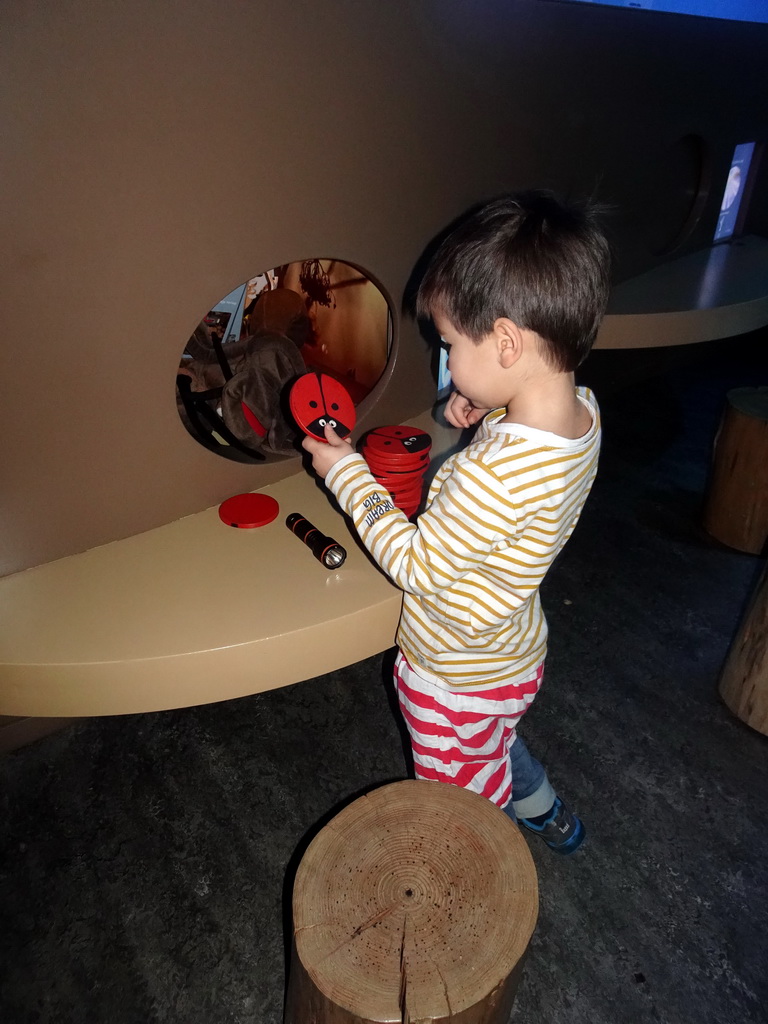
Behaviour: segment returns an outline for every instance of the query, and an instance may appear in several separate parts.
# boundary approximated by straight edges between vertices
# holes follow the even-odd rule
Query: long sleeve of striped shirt
[[[500,540],[515,533],[514,509],[510,507],[501,481],[478,460],[467,459],[455,464],[415,525],[394,506],[390,495],[372,476],[362,456],[354,455],[337,464],[335,475],[326,481],[344,509],[352,518],[356,529],[375,560],[393,581],[406,592],[424,596],[437,594],[451,587],[467,573],[481,566],[487,555]]]
[[[326,478],[327,485],[347,513],[370,554],[405,595],[397,642],[415,669],[453,687],[492,685],[515,680],[540,663],[545,654],[547,629],[538,594],[543,577],[574,528],[595,475],[600,441],[599,414],[591,393],[578,388],[579,396],[592,414],[592,427],[582,439],[568,439],[516,424],[503,424],[504,409],[488,415],[467,449],[447,459],[433,480],[424,512],[413,524],[395,507],[388,492],[378,484],[360,455],[351,455],[336,464]]]

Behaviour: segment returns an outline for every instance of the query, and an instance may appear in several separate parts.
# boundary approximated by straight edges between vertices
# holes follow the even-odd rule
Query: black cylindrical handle
[[[328,569],[341,567],[347,556],[346,550],[333,539],[321,533],[318,529],[299,513],[291,513],[286,519],[286,526],[301,540],[308,546],[316,558]]]

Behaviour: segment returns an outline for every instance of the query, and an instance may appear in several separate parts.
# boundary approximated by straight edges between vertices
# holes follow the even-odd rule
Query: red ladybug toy
[[[356,416],[354,403],[342,384],[329,375],[311,372],[298,378],[290,391],[289,402],[291,412],[298,425],[305,433],[322,441],[326,440],[324,432],[326,424],[330,425],[339,437],[347,437],[355,426]]]

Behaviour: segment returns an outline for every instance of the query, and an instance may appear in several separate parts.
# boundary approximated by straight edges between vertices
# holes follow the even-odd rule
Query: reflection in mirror
[[[390,347],[391,319],[388,303],[379,288],[360,270],[336,259],[309,259],[265,271],[231,291],[209,310],[185,345],[176,377],[177,406],[183,423],[192,436],[211,451],[236,461],[261,461],[298,453],[299,431],[289,412],[288,393],[295,378],[308,371],[319,371],[340,380],[357,406],[371,391],[386,367]]]

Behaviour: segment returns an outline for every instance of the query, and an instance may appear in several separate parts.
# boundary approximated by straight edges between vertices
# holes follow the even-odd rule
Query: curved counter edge
[[[618,284],[612,290],[607,313],[601,325],[594,348],[604,349],[663,347],[716,340],[749,332],[768,324],[768,239],[750,235],[703,249],[666,262],[636,277]]]
[[[294,634],[259,639],[237,646],[158,659],[75,665],[6,665],[1,668],[0,701],[3,716],[76,718],[153,712],[225,701],[289,685],[334,671],[382,652],[393,645],[402,597],[393,587],[391,598],[331,623],[318,622]]]
[[[594,348],[603,350],[612,349],[650,348],[699,343],[716,340],[750,332],[768,324],[768,296],[760,299],[728,307],[699,310],[613,315],[606,315],[598,333]]]
[[[403,594],[377,569],[352,533],[350,524],[297,459],[297,472],[262,490],[276,499],[281,510],[274,521],[259,529],[235,529],[221,522],[217,506],[156,529],[0,579],[0,716],[77,717],[131,714],[212,703],[269,690],[333,671],[384,651],[394,644]],[[296,510],[347,549],[347,559],[341,568],[328,571],[285,526],[285,517]],[[436,424],[430,412],[413,421],[432,434],[436,465],[455,443],[460,431]]]

